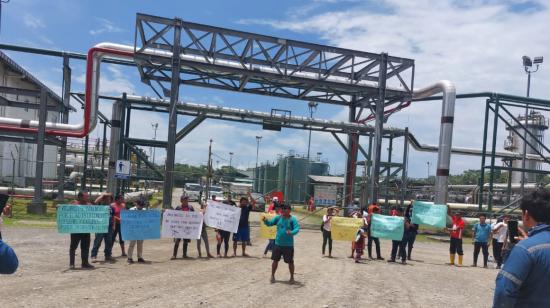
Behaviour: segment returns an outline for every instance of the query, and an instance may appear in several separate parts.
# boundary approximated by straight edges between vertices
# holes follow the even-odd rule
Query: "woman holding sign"
[[[322,252],[322,253],[324,257],[327,243],[329,248],[328,253],[328,258],[332,258],[331,254],[332,252],[332,247],[331,226],[331,220],[332,218],[335,214],[335,209],[333,208],[328,208],[327,210],[327,214],[323,216],[323,222],[321,230],[322,230],[323,237]]]
[[[181,205],[177,207],[176,208],[175,210],[187,211],[194,212],[194,208],[189,205],[188,200],[189,197],[186,195],[182,195],[180,198]],[[176,238],[174,243],[173,254],[171,260],[175,260],[177,257],[177,252],[179,248],[179,245],[182,240],[182,239],[178,238]],[[187,258],[187,253],[188,245],[190,241],[189,239],[183,239],[183,257],[184,259]]]

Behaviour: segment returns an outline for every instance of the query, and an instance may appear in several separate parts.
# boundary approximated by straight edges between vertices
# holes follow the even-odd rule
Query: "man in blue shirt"
[[[11,247],[6,244],[0,239],[0,274],[13,274],[17,270],[18,266],[18,259],[15,253]]]
[[[488,224],[486,224],[486,214],[480,214],[479,217],[480,222],[474,225],[473,229],[473,233],[472,242],[474,245],[473,261],[474,260],[472,267],[477,267],[477,262],[480,250],[482,250],[484,263],[483,268],[488,268],[487,264],[489,252],[488,251],[489,244],[491,233],[491,226]]]
[[[262,219],[264,224],[268,226],[277,226],[277,230],[274,247],[272,253],[272,268],[271,283],[275,283],[275,274],[280,260],[282,256],[285,263],[289,264],[290,278],[289,283],[294,283],[294,262],[293,257],[294,255],[293,238],[299,231],[299,224],[295,217],[290,215],[291,209],[290,205],[286,204],[281,204],[281,214],[268,221],[264,215]]]
[[[493,306],[498,308],[505,307],[550,307],[550,298],[548,294],[550,283],[550,192],[542,189],[524,197],[520,206],[522,213],[523,226],[529,229],[528,237],[517,243],[511,251],[510,255],[496,279],[496,283]]]

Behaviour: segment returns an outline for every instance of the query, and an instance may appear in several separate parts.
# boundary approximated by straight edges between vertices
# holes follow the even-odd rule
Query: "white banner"
[[[336,205],[337,191],[337,186],[335,185],[315,185],[314,190],[314,201],[316,206],[332,206]]]
[[[176,210],[164,210],[162,221],[162,230],[161,234],[163,238],[171,238],[194,239],[199,239],[201,235],[203,220],[203,215],[199,212],[195,212]]]
[[[204,216],[204,223],[208,226],[218,229],[230,232],[236,233],[238,228],[240,217],[241,212],[241,208],[235,206],[229,205],[211,200],[208,200],[208,205],[206,208]]]

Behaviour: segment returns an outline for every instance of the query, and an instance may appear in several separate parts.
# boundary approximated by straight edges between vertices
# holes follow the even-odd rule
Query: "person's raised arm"
[[[280,218],[280,215],[278,215],[271,219],[267,219],[267,217],[263,216],[262,219],[264,224],[268,226],[272,226],[277,224]]]

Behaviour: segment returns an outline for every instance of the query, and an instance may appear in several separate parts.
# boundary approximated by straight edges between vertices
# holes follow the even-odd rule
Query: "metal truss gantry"
[[[315,44],[187,22],[177,18],[171,19],[137,13],[134,48],[135,59],[142,81],[151,86],[158,96],[170,97],[169,127],[163,204],[170,204],[171,198],[175,150],[177,118],[176,105],[179,97],[179,86],[183,84],[248,93],[347,106],[349,110],[349,122],[358,122],[364,110],[368,110],[376,118],[374,141],[372,183],[378,183],[384,108],[393,104],[401,104],[411,99],[414,79],[414,60],[372,53]],[[351,202],[356,166],[359,136],[351,133],[348,137],[349,152],[346,167],[346,204]],[[375,187],[372,196],[376,201],[378,192]]]

